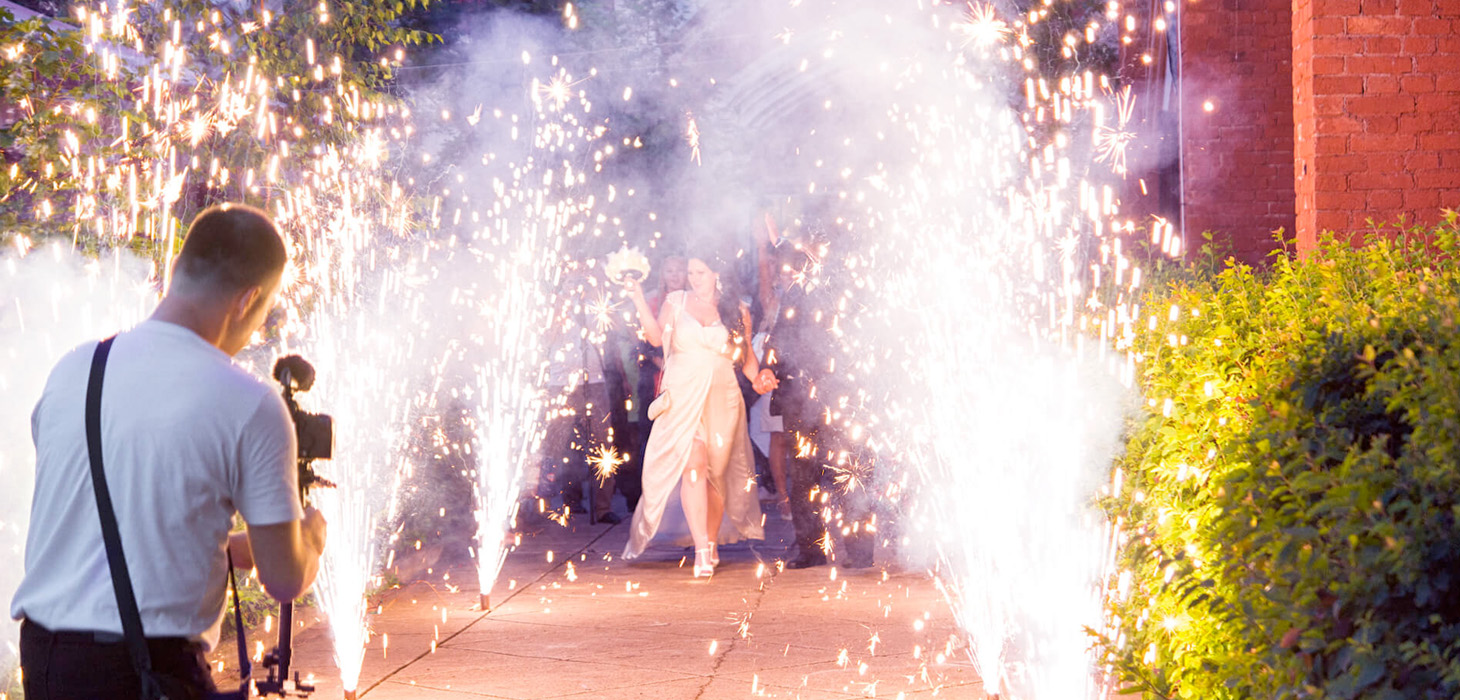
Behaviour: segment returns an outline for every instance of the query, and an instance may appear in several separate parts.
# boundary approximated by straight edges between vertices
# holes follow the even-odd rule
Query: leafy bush
[[[1110,599],[1111,633],[1102,641],[1106,659],[1126,682],[1151,698],[1450,698],[1460,696],[1460,366],[1460,343],[1453,342],[1460,319],[1460,228],[1453,213],[1437,229],[1374,233],[1360,249],[1330,240],[1306,260],[1277,257],[1265,272],[1234,264],[1217,273],[1188,272],[1144,297],[1145,318],[1129,342],[1149,411],[1133,428],[1108,508],[1122,530],[1122,570]]]

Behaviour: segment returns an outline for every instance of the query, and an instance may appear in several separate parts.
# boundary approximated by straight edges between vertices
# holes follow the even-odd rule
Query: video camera
[[[317,475],[312,466],[314,460],[332,458],[334,435],[332,418],[328,415],[309,413],[300,408],[294,396],[296,392],[307,392],[315,382],[315,368],[299,355],[288,355],[276,361],[272,374],[282,387],[284,399],[295,427],[297,442],[298,485],[302,504],[310,488],[316,487],[335,487],[335,484]],[[293,603],[281,603],[277,646],[264,657],[263,664],[268,670],[268,678],[255,684],[259,696],[277,695],[305,697],[314,691],[314,687],[301,681],[296,670],[293,680],[289,679],[292,651]]]
[[[295,427],[298,447],[299,486],[302,500],[307,491],[313,486],[332,487],[336,485],[318,476],[313,470],[312,462],[317,459],[331,459],[334,438],[333,421],[330,415],[309,413],[300,409],[294,396],[295,392],[305,393],[313,386],[315,379],[315,370],[312,365],[299,355],[290,355],[278,359],[273,368],[273,377],[283,386],[283,396]]]

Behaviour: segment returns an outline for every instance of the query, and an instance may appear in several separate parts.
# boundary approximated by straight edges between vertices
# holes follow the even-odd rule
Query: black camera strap
[[[230,547],[228,552],[229,576],[229,586],[233,601],[233,607],[236,641],[242,697],[249,697],[248,687],[251,676],[251,663],[248,656],[246,646],[246,634],[241,612],[235,577],[235,572]]]
[[[99,342],[93,356],[85,403],[85,427],[92,480],[100,517],[102,534],[111,576],[121,618],[125,641],[134,668],[141,682],[141,698],[166,700],[166,695],[152,672],[150,655],[136,598],[126,562],[117,521],[105,476],[101,443],[101,396],[106,363],[115,335]],[[230,552],[229,559],[229,579],[234,601],[234,613],[243,686],[246,690],[251,671],[246,652],[246,644]]]
[[[151,659],[146,643],[139,611],[124,555],[118,527],[104,472],[101,445],[101,422],[100,418],[101,394],[106,363],[114,336],[100,342],[94,353],[86,397],[85,424],[93,485],[101,522],[102,535],[127,647],[135,670],[141,681],[141,698],[166,698],[151,671]]]

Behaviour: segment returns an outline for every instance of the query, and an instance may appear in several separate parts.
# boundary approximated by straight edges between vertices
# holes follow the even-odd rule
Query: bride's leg
[[[706,406],[706,423],[709,435],[707,442],[707,471],[710,476],[707,497],[707,535],[711,543],[718,543],[725,516],[729,489],[745,488],[748,484],[740,478],[750,474],[738,474],[732,479],[728,473],[733,453],[739,436],[741,443],[748,444],[745,409],[737,386],[732,385],[723,394],[711,397]]]
[[[723,494],[711,484],[707,488],[707,505],[706,520],[708,541],[712,544],[717,543],[724,517],[725,501]]]
[[[696,439],[691,449],[690,457],[680,482],[680,490],[681,502],[696,550],[708,550],[710,539],[706,526],[709,487],[707,479],[708,453],[703,441]]]
[[[732,454],[733,438],[728,435],[713,434],[707,449],[707,472],[709,473],[707,499],[707,535],[711,543],[717,543],[725,516],[727,501],[727,489],[748,487],[745,482],[731,483],[727,473]],[[742,421],[736,428],[741,431],[746,430]]]

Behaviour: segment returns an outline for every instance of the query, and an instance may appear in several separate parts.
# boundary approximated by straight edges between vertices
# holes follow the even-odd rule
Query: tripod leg
[[[597,524],[597,502],[596,489],[593,482],[594,478],[591,467],[589,470],[586,488],[588,492],[588,499],[589,525]]]
[[[288,681],[292,652],[292,633],[293,601],[282,603],[280,609],[280,622],[277,651],[279,664],[279,679],[281,684]]]

